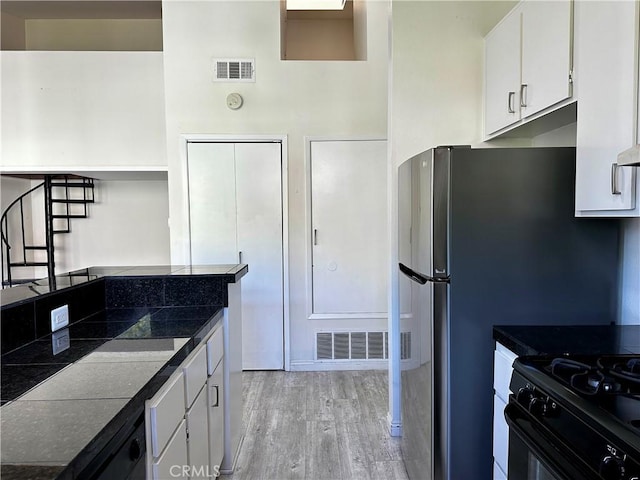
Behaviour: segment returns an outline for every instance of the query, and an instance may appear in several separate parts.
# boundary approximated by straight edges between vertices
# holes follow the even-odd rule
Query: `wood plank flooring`
[[[282,371],[249,371],[243,373],[243,391],[244,403],[243,418],[244,440],[233,475],[219,477],[224,480],[395,480],[406,480],[407,476],[400,452],[400,439],[389,437],[387,426],[388,394],[387,371],[286,372]]]

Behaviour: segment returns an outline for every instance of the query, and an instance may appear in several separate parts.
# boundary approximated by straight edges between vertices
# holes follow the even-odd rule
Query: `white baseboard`
[[[388,370],[388,360],[369,360],[363,361],[345,360],[343,361],[299,361],[301,362],[292,361],[290,365],[290,371],[333,371],[356,370]]]
[[[393,422],[391,413],[387,413],[387,417],[389,432],[392,437],[401,437],[402,435],[402,423],[400,422]]]

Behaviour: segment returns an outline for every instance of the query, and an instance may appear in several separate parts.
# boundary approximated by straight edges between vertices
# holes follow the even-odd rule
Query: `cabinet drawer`
[[[497,395],[501,397],[504,402],[508,401],[509,387],[512,371],[512,365],[517,356],[512,352],[498,343],[494,352],[494,389]]]
[[[182,419],[184,418],[185,407],[184,400],[184,390],[183,373],[180,371],[176,371],[157,393],[151,399],[147,401],[147,416],[149,440],[147,443],[148,449],[154,458],[159,457]]]
[[[182,475],[184,466],[188,468],[187,449],[187,442],[186,421],[183,419],[167,447],[160,457],[151,464],[151,478],[154,480],[162,480],[174,478],[184,478]]]
[[[220,361],[223,355],[223,328],[221,325],[212,335],[206,343],[207,353],[207,371],[208,375],[212,375],[216,367]]]
[[[509,445],[508,436],[509,432],[508,425],[504,416],[504,410],[507,404],[498,397],[494,395],[493,440],[493,448],[494,462],[501,468],[503,472],[507,472],[508,460],[508,451]]]
[[[185,404],[187,409],[190,408],[200,390],[207,380],[207,350],[205,345],[202,345],[195,350],[190,355],[183,364],[182,370],[184,375],[185,397]]]

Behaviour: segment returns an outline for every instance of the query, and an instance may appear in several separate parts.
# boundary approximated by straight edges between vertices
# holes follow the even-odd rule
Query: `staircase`
[[[2,288],[13,286],[35,280],[33,272],[36,267],[46,267],[47,276],[51,283],[55,280],[55,256],[54,235],[70,233],[70,225],[71,219],[88,217],[87,205],[94,202],[94,179],[71,175],[43,175],[44,182],[24,193],[9,205],[0,218],[0,252],[2,264]],[[32,237],[36,237],[35,224],[33,234],[27,236],[25,229],[25,222],[29,228],[31,224],[30,217],[35,212],[35,204],[28,206],[40,193],[44,191],[44,238],[37,242]],[[30,269],[31,276],[17,275],[18,269]]]

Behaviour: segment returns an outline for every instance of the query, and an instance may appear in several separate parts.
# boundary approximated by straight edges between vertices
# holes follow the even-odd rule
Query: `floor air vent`
[[[317,360],[371,360],[388,359],[388,332],[316,332],[316,344]],[[411,332],[401,332],[401,359],[405,360],[410,358],[411,354]]]

